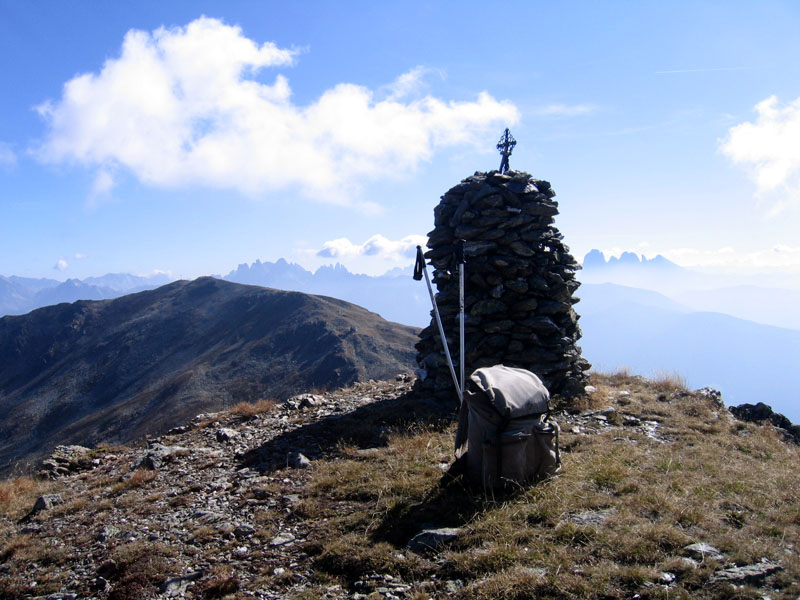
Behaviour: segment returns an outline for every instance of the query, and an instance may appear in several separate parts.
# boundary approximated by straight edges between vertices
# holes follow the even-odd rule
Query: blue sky
[[[411,263],[414,245],[433,227],[433,209],[442,193],[475,171],[497,168],[500,160],[494,146],[506,125],[518,141],[510,165],[552,182],[562,211],[556,223],[578,259],[591,248],[665,255],[679,264],[747,273],[767,271],[785,274],[787,285],[800,285],[800,4],[793,2],[400,2],[33,2],[0,0],[0,274],[62,279],[122,272],[145,274],[161,270],[183,278],[231,271],[238,263],[286,258],[309,268],[338,261],[354,271],[374,274]]]

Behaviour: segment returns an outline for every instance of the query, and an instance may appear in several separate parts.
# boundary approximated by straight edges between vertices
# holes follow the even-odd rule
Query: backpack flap
[[[480,390],[484,392],[497,412],[506,419],[511,419],[549,412],[549,392],[539,378],[531,372],[524,369],[509,367],[501,365],[474,370],[469,380]]]

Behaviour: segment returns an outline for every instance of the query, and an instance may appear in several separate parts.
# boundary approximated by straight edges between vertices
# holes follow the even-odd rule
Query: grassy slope
[[[734,593],[729,586],[708,587],[704,585],[715,570],[730,563],[751,564],[766,558],[781,562],[785,569],[770,582],[784,589],[770,597],[796,598],[800,589],[800,563],[796,550],[800,541],[800,490],[797,485],[798,448],[784,442],[774,430],[718,418],[711,402],[631,378],[596,377],[598,406],[615,405],[620,412],[659,422],[663,441],[613,428],[590,435],[563,434],[564,473],[538,486],[490,500],[464,489],[458,480],[440,486],[441,470],[436,466],[449,458],[453,432],[413,431],[395,435],[387,449],[366,458],[345,448],[342,459],[317,470],[307,489],[306,516],[315,520],[329,519],[319,537],[319,567],[351,581],[370,571],[397,573],[407,580],[460,580],[466,584],[451,595],[461,598],[629,598],[635,596],[659,598],[729,598]],[[397,551],[422,525],[463,526],[465,533],[450,549],[428,559]],[[708,560],[693,569],[681,560],[684,545],[706,541],[726,554],[726,563]],[[605,523],[579,524],[569,517],[589,511],[607,515]],[[677,574],[677,583],[668,589],[656,584],[662,572]],[[741,598],[761,598],[761,593],[745,586],[734,592]],[[632,394],[613,399],[621,387]]]
[[[277,498],[284,476],[294,478],[292,492],[301,498],[290,517],[309,532],[298,550],[297,565],[308,564],[314,575],[300,587],[289,571],[276,576],[270,566],[255,583],[288,598],[344,597],[371,573],[390,574],[411,586],[404,596],[415,600],[444,597],[467,599],[558,598],[745,598],[796,598],[800,592],[800,490],[797,485],[800,451],[773,429],[724,419],[709,400],[683,392],[668,381],[658,383],[622,376],[594,376],[597,391],[583,408],[616,407],[609,427],[582,426],[578,434],[562,421],[563,474],[533,487],[494,498],[465,489],[459,478],[442,477],[451,456],[454,427],[424,425],[396,428],[384,446],[366,452],[346,442],[302,473],[272,473]],[[63,551],[4,527],[0,534],[0,559],[10,578],[24,579],[29,564],[64,564],[70,560]],[[157,479],[144,476],[108,487],[109,499],[93,505],[89,499],[102,487],[87,480],[87,499],[72,499],[73,510],[91,522],[97,511],[128,510],[134,515],[137,503],[121,501],[133,487],[155,496]],[[21,480],[0,484],[0,516],[18,519],[42,491],[59,491],[60,482],[39,483]],[[765,558],[780,563],[783,569],[755,586],[708,583],[714,572],[723,567],[756,563]],[[464,532],[451,546],[422,557],[405,548],[409,539],[424,526],[459,526]],[[693,568],[685,560],[685,545],[704,541],[725,553],[724,561],[706,559]],[[621,424],[623,414],[659,422],[659,441]],[[236,576],[223,567],[202,585],[207,597],[222,597],[225,583]],[[164,561],[191,563],[173,549],[153,547],[146,555]],[[260,524],[268,540],[273,521],[286,516],[265,511]],[[229,597],[244,598],[249,584],[243,576]],[[667,588],[658,581],[664,571],[676,575],[676,582]],[[120,562],[144,548],[117,548]],[[592,525],[577,517],[601,514]],[[372,429],[376,422],[365,420],[360,427]],[[348,432],[356,440],[360,431]]]

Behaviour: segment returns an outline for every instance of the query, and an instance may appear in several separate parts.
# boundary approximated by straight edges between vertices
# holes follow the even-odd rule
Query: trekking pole
[[[421,246],[418,245],[416,260],[413,277],[416,280],[421,280],[424,274],[431,300],[435,317],[441,338],[445,354],[454,384],[459,398],[459,403],[463,402],[463,388],[459,385],[459,381],[456,375],[454,365],[450,354],[448,345],[435,297],[430,279],[427,272],[426,265]]]
[[[462,401],[465,382],[465,312],[464,289],[465,267],[466,258],[465,257],[465,240],[461,239],[457,241],[456,250],[456,260],[459,266],[459,347],[460,369],[460,389],[462,392]]]

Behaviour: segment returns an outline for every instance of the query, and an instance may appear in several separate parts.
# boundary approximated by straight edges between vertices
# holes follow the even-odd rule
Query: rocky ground
[[[148,440],[146,448],[113,448],[92,450],[78,446],[61,446],[43,465],[41,475],[55,480],[58,493],[44,494],[32,512],[15,522],[6,517],[2,521],[3,554],[1,597],[44,597],[50,599],[125,597],[147,597],[148,590],[160,579],[157,598],[197,597],[217,585],[222,596],[226,586],[246,597],[281,598],[287,587],[300,588],[313,577],[312,563],[302,547],[310,532],[293,512],[307,479],[311,462],[334,449],[342,432],[332,424],[338,417],[377,402],[397,399],[410,392],[411,384],[405,375],[396,381],[360,383],[349,389],[323,395],[305,394],[277,404],[262,415],[242,415],[229,412],[198,415],[190,424],[173,429],[168,435]],[[291,434],[325,420],[327,427]],[[64,590],[40,596],[37,590]],[[347,596],[340,590],[331,590],[333,596]],[[380,432],[376,430],[374,444],[380,443]],[[12,560],[29,556],[32,562]],[[279,591],[275,591],[274,580],[280,580]]]
[[[426,423],[430,434],[426,482],[449,469],[450,416],[412,396],[410,378],[400,375],[397,381],[360,383],[349,389],[319,395],[305,394],[283,402],[200,416],[139,448],[99,448],[61,447],[43,466],[43,481],[17,480],[18,500],[11,503],[15,482],[8,481],[0,493],[6,500],[0,523],[0,598],[46,598],[50,600],[81,598],[343,598],[354,599],[526,597],[490,591],[497,583],[484,563],[495,550],[485,539],[462,566],[470,541],[483,526],[464,522],[450,528],[423,524],[409,542],[390,546],[381,560],[341,567],[348,557],[336,556],[336,526],[343,539],[349,535],[348,510],[392,528],[392,519],[379,514],[379,498],[368,490],[325,495],[327,487],[355,485],[341,474],[345,465],[355,464],[355,473],[369,473],[370,463],[389,465],[385,453],[401,453],[391,435],[403,423]],[[626,444],[650,456],[685,439],[679,423],[669,417],[665,407],[703,405],[702,426],[715,433],[735,429],[736,421],[713,390],[656,392],[636,378],[610,385],[606,380],[591,388],[585,407],[558,411],[565,462],[563,483],[543,487],[543,494],[575,480],[580,486],[593,477],[597,487],[592,492],[608,502],[559,500],[566,509],[532,518],[532,495],[515,509],[528,511],[529,538],[506,547],[506,560],[494,568],[509,581],[504,590],[556,590],[561,575],[544,557],[538,563],[507,559],[535,539],[571,531],[567,545],[589,545],[606,524],[612,529],[634,502],[625,498],[630,492],[608,474],[582,476],[580,469],[591,443]],[[779,547],[756,560],[741,552],[731,555],[707,541],[729,539],[685,520],[680,534],[665,530],[659,534],[670,541],[660,564],[643,567],[636,584],[614,584],[615,595],[593,592],[586,597],[702,597],[783,598],[800,591],[789,582],[799,574],[795,546],[800,518],[794,516],[784,525]],[[746,520],[758,508],[745,500],[725,518]],[[589,577],[589,568],[573,563],[569,578]],[[407,525],[407,514],[393,501],[398,527]],[[787,442],[769,442],[786,445],[788,460],[798,462],[797,449]],[[757,436],[758,427],[738,423],[745,437]],[[665,410],[639,409],[646,387],[650,405]],[[579,592],[562,590],[551,597],[581,597]],[[501,512],[520,499],[491,505]],[[721,590],[718,595],[699,594],[708,587]],[[364,550],[356,547],[342,551],[356,555]],[[800,516],[797,504],[785,508]],[[369,478],[385,477],[378,469]]]

